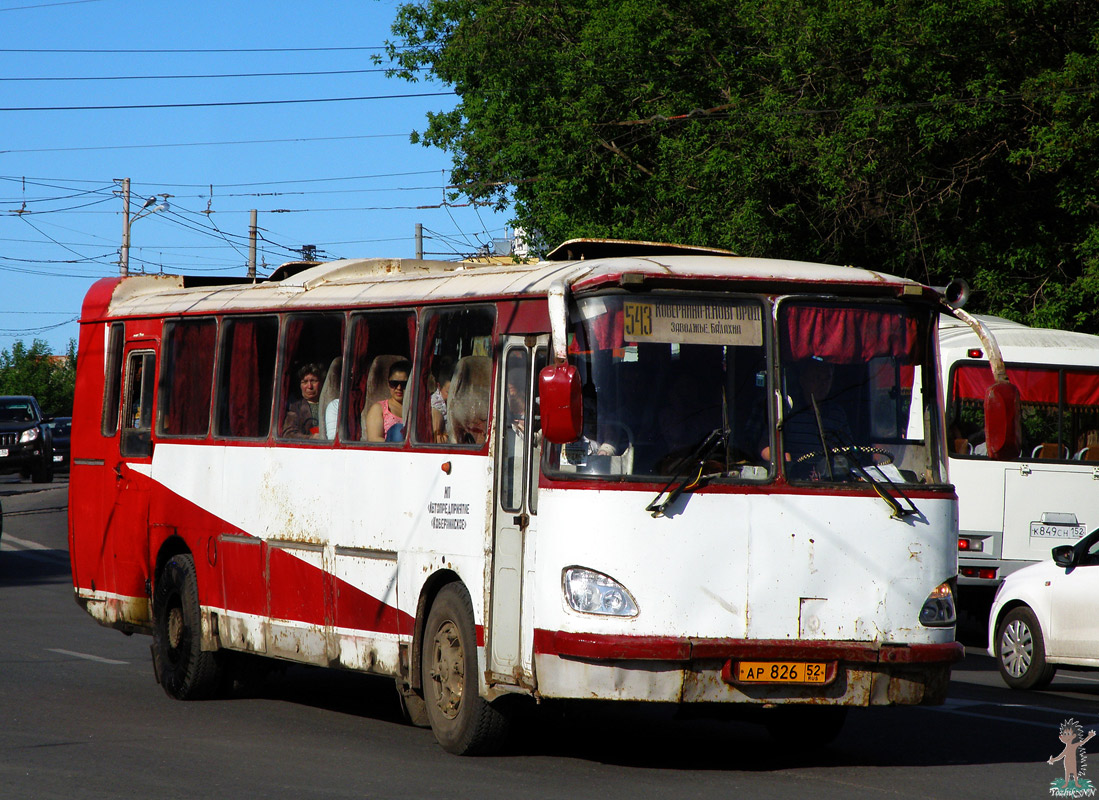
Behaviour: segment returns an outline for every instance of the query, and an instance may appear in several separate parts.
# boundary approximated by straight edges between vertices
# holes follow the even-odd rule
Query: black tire
[[[764,723],[770,736],[778,743],[789,743],[792,737],[796,735],[800,747],[812,748],[827,746],[836,740],[840,734],[847,718],[848,708],[840,706],[783,706],[765,711]]]
[[[222,684],[222,667],[218,652],[201,651],[201,620],[196,573],[193,558],[189,555],[177,555],[168,560],[157,577],[153,599],[154,633],[152,649],[154,668],[158,681],[168,695],[181,700],[203,699],[214,695]]]
[[[36,464],[31,474],[32,483],[51,483],[54,479],[54,471],[52,461],[43,460]]]
[[[1003,616],[997,626],[995,648],[997,665],[1003,679],[1008,686],[1015,689],[1039,689],[1049,685],[1055,675],[1056,667],[1046,662],[1043,636],[1038,622],[1030,607],[1017,606]]]
[[[508,719],[502,712],[479,695],[477,646],[472,604],[467,591],[460,583],[452,583],[443,587],[436,597],[427,618],[421,652],[421,675],[427,715],[436,740],[446,751],[459,755],[483,755],[497,751],[508,731]]]

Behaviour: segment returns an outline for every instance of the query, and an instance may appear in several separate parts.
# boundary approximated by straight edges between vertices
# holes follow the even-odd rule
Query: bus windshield
[[[940,481],[939,457],[933,454],[931,433],[938,430],[937,401],[928,345],[929,313],[897,303],[827,303],[789,300],[781,305],[778,315],[782,410],[780,433],[785,470],[791,480],[848,482],[866,480],[908,484]],[[926,395],[921,388],[932,387]]]
[[[869,480],[911,484],[939,481],[940,470],[926,445],[926,432],[934,426],[935,398],[922,396],[923,380],[914,378],[925,367],[930,314],[898,303],[823,303],[787,299],[780,304],[777,320],[780,361],[775,370],[770,364],[773,316],[770,301],[757,297],[656,295],[604,296],[578,299],[570,336],[569,357],[579,370],[583,392],[583,435],[577,442],[547,447],[547,470],[561,474],[628,476],[638,479],[681,475],[688,464],[714,479],[765,482],[781,471],[791,480],[848,482]]]

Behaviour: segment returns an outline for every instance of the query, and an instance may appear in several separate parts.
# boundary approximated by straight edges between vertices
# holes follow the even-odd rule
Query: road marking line
[[[130,662],[120,660],[110,659],[88,654],[62,649],[47,648],[48,651],[91,661],[102,663],[118,665],[126,665]]]
[[[12,543],[19,545],[24,549],[37,550],[47,550],[52,549],[39,543],[23,539],[9,535],[4,535],[1,541]]]

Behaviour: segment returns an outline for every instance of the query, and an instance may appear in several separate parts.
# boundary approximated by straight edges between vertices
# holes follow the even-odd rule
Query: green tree
[[[29,348],[21,341],[14,342],[10,350],[0,350],[0,395],[30,395],[36,397],[44,413],[52,415],[71,415],[75,385],[76,347],[75,340],[70,340],[65,354],[59,357],[53,355],[47,343],[36,338]]]
[[[541,248],[577,236],[654,239],[726,247],[743,254],[849,263],[941,284],[960,276],[972,283],[976,308],[1043,325],[1099,331],[1099,4],[1091,0],[964,0],[958,3],[863,0],[562,0],[424,0],[399,6],[389,53],[396,73],[412,81],[429,77],[452,85],[461,99],[455,110],[431,115],[417,140],[453,154],[452,182],[475,200],[513,209],[516,224],[536,233]]]

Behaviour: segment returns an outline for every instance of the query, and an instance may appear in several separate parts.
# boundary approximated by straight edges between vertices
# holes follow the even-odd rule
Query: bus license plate
[[[0,449],[0,457],[7,457],[9,454],[9,450],[5,448],[1,448],[3,449]]]
[[[742,682],[759,683],[777,683],[822,684],[826,683],[827,667],[826,663],[810,662],[741,661],[737,666],[737,679]]]

